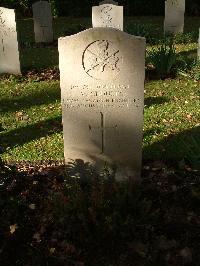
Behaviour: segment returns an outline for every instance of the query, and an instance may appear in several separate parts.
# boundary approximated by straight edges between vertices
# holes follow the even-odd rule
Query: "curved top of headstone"
[[[82,36],[80,35],[90,34],[92,31],[94,38],[96,33],[98,34],[96,35],[102,34],[103,35],[107,33],[108,34],[112,32],[114,33],[115,32],[118,34],[123,35],[131,39],[136,39],[145,41],[146,39],[145,37],[137,36],[129,34],[128,33],[115,28],[107,27],[96,27],[94,28],[90,28],[77,33],[69,36],[66,36],[58,38],[59,41],[67,39],[76,38],[78,38]]]
[[[165,6],[169,6],[175,8],[177,8],[181,10],[185,10],[185,0],[168,0],[166,1],[165,2]]]
[[[50,3],[47,1],[37,1],[33,3],[32,6],[42,5],[45,6],[43,5],[48,5],[49,7]]]
[[[108,4],[118,5],[118,2],[111,0],[105,0],[101,2],[100,1],[99,5]]]

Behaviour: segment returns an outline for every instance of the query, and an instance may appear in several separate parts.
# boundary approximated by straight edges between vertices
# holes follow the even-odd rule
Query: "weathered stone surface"
[[[37,2],[32,5],[33,12],[34,26],[35,38],[35,42],[52,42],[53,40],[52,18],[51,9],[51,4],[46,1],[39,1],[41,2]]]
[[[144,95],[145,57],[145,39],[133,36],[113,28],[94,28],[82,32],[76,35],[60,38],[58,43],[59,53],[59,61],[63,118],[64,146],[65,159],[67,163],[71,159],[80,159],[91,162],[99,166],[116,164],[119,168],[123,177],[128,176],[135,178],[139,178],[141,167],[143,115]]]
[[[93,27],[109,27],[116,28],[120,30],[123,30],[123,6],[119,6],[111,4],[102,4],[104,5],[97,6],[93,6],[92,9],[92,23]]]
[[[15,10],[6,8],[0,7],[0,73],[2,73],[21,74],[20,65],[19,53],[17,35],[16,25],[15,14]]]
[[[165,3],[165,12],[164,31],[167,33],[177,34],[178,33],[182,33],[184,29],[184,22],[185,4],[185,0],[177,0],[175,1],[171,0],[167,0]]]

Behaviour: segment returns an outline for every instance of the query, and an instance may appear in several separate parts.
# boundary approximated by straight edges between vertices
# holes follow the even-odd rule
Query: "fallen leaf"
[[[179,254],[180,254],[180,256],[184,259],[186,263],[188,263],[192,262],[192,253],[190,249],[191,248],[186,247],[185,248],[181,250]]]
[[[33,235],[33,239],[37,241],[35,242],[41,242],[41,237],[39,233],[38,232]]]
[[[50,253],[54,254],[53,253],[55,252],[55,248],[50,248]]]
[[[10,233],[13,234],[16,230],[18,228],[17,224],[13,224],[15,225],[10,225]]]
[[[189,114],[185,117],[187,117],[187,120],[191,120],[192,119],[192,115],[190,114]]]
[[[30,204],[29,207],[31,210],[35,210],[36,206],[35,204]]]

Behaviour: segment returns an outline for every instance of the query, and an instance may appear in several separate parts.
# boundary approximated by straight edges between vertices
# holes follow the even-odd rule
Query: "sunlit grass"
[[[50,81],[36,82],[33,80],[19,82],[14,80],[1,79],[0,83],[1,93],[0,99],[1,107],[1,125],[4,130],[0,133],[1,139],[1,146],[3,150],[2,158],[8,160],[54,160],[63,159],[63,143],[61,117],[60,94],[59,81]],[[144,158],[157,158],[161,157],[172,158],[180,158],[185,156],[188,150],[184,145],[180,148],[180,135],[184,132],[188,130],[187,136],[190,137],[192,129],[199,127],[200,119],[200,90],[198,81],[178,78],[174,80],[156,81],[147,82],[145,88],[144,136],[143,142],[144,154]],[[174,139],[170,140],[170,136],[174,136]]]

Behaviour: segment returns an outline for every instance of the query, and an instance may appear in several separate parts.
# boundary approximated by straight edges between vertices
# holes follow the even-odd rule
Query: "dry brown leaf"
[[[18,228],[17,224],[12,224],[14,225],[10,225],[10,232],[11,234],[15,233],[16,229]]]

